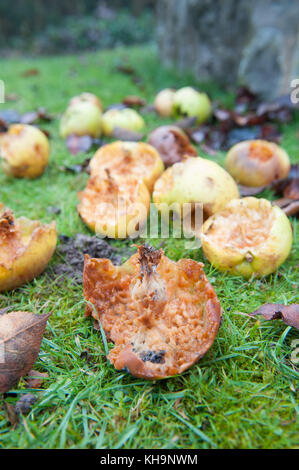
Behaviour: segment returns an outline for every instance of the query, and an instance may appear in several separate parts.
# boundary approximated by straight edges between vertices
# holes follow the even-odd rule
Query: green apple
[[[95,95],[91,93],[87,92],[84,92],[79,95],[75,96],[70,100],[69,105],[70,106],[75,105],[82,102],[88,102],[92,103],[98,107],[102,112],[103,110],[103,106],[101,100]]]
[[[132,109],[128,108],[124,108],[122,109],[111,109],[107,111],[103,114],[102,121],[103,132],[107,136],[111,136],[113,132],[114,128],[121,128],[137,132],[141,131],[144,127],[145,123],[143,119],[138,112]]]
[[[2,169],[7,174],[15,177],[32,179],[38,177],[44,172],[49,160],[50,148],[48,139],[44,133],[34,126],[21,124],[10,125],[9,130],[1,136],[0,143],[0,155],[2,158]]]
[[[156,182],[154,187],[153,198],[155,204],[158,210],[166,215],[170,208],[180,216],[183,212],[183,205],[187,203],[191,206],[195,203],[202,203],[204,219],[220,210],[232,199],[239,197],[239,192],[236,184],[232,177],[221,167],[215,162],[199,157],[188,157],[183,161],[175,164],[167,169]]]
[[[62,117],[60,124],[60,134],[62,138],[66,138],[69,135],[74,134],[79,136],[88,135],[95,138],[101,136],[102,122],[102,113],[99,107],[95,104],[89,101],[78,101],[69,106]]]
[[[272,206],[268,200],[250,197],[230,201],[224,209],[208,219],[203,226],[203,232],[201,237],[203,250],[210,263],[222,271],[227,271],[235,275],[241,275],[246,278],[264,276],[274,272],[283,263],[290,253],[293,239],[291,224],[284,212],[277,206]]]
[[[185,87],[178,90],[175,94],[173,100],[173,106],[174,114],[180,116],[197,117],[197,123],[200,124],[208,120],[212,113],[212,105],[210,100],[207,94],[202,92],[197,91],[191,87]]]

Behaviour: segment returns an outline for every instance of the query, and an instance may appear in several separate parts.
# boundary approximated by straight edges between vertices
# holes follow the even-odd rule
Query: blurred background
[[[142,44],[154,40],[154,12],[155,0],[111,0],[107,1],[95,0],[15,0],[13,4],[10,0],[0,0],[0,47],[2,54],[12,53],[41,54],[61,54],[115,47],[122,45]]]
[[[121,46],[139,45],[151,43],[158,53],[163,65],[171,65],[184,72],[190,71],[200,80],[214,80],[221,84],[229,84],[240,82],[265,98],[273,98],[289,92],[291,81],[299,77],[299,0],[123,0],[25,0],[0,0],[0,48],[1,56],[12,55],[29,55],[70,54],[86,51],[94,51]]]

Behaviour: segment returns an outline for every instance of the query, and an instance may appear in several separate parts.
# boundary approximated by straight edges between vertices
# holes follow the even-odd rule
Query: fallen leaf
[[[30,370],[26,378],[27,388],[34,389],[39,388],[42,386],[44,379],[49,377],[50,376],[46,373],[44,373],[34,370]]]
[[[294,201],[288,205],[284,207],[283,206],[283,210],[287,216],[294,216],[299,214],[299,199],[298,201]]]
[[[113,130],[112,135],[115,139],[123,141],[132,141],[137,142],[141,140],[144,136],[144,134],[119,127],[115,127]]]
[[[156,109],[154,105],[145,105],[145,106],[140,108],[139,110],[140,114],[148,114],[152,113],[157,114],[157,113]]]
[[[70,134],[66,139],[66,145],[71,154],[75,155],[80,152],[87,152],[92,147],[93,141],[92,137],[88,135],[80,136],[74,135],[76,134]]]
[[[37,359],[39,353],[42,340],[47,321],[51,314],[36,315],[32,313],[19,311],[20,312],[12,312],[0,316],[0,341],[3,346],[4,362],[0,362],[0,393],[6,392],[16,385],[20,377],[25,376]]]
[[[18,101],[20,98],[20,96],[16,93],[9,93],[5,95],[5,101]]]
[[[24,124],[32,124],[36,122],[37,121],[43,121],[50,122],[53,120],[53,116],[48,113],[45,108],[39,107],[36,111],[32,111],[24,113],[21,117],[20,122]]]
[[[15,406],[15,413],[18,415],[23,414],[21,415],[25,415],[29,413],[33,405],[37,400],[37,397],[30,393],[29,393],[22,395],[20,399],[18,401]]]
[[[127,64],[120,64],[116,66],[116,70],[119,72],[123,74],[130,75],[134,75],[136,72],[134,68],[131,65]]]
[[[128,95],[130,96],[126,96],[123,100],[123,104],[126,106],[131,107],[141,107],[146,105],[146,101],[142,98],[138,96],[132,95]]]
[[[290,304],[290,305],[266,303],[250,314],[249,316],[262,315],[265,320],[270,320],[281,319],[285,324],[293,327],[299,330],[299,304]]]
[[[181,120],[175,122],[175,125],[178,127],[182,128],[183,130],[187,130],[191,127],[193,127],[196,123],[197,119],[196,115],[195,117],[188,117]]]
[[[40,72],[39,71],[37,68],[32,68],[28,69],[21,73],[22,78],[23,77],[27,77],[39,75]]]
[[[264,191],[268,186],[250,187],[242,185],[238,185],[240,194],[243,197],[254,196]]]
[[[63,167],[59,167],[61,171],[65,171],[77,174],[81,173],[85,171],[88,173],[89,173],[89,164],[91,159],[90,158],[86,158],[81,164],[72,165]]]
[[[0,111],[0,118],[4,123],[7,128],[11,124],[20,122],[21,117],[20,113],[12,109],[8,109]]]

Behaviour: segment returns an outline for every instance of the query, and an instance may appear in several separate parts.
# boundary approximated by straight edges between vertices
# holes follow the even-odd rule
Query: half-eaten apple
[[[108,169],[110,173],[114,178],[123,178],[130,179],[132,176],[142,180],[152,193],[155,181],[160,177],[164,170],[163,162],[159,154],[155,148],[148,144],[140,142],[129,142],[118,141],[105,145],[99,149],[91,160],[89,165],[92,176],[105,174]]]
[[[241,275],[246,278],[255,277],[262,277],[274,272],[283,263],[290,253],[293,239],[290,221],[281,209],[277,206],[272,206],[268,200],[250,197],[230,201],[224,209],[208,219],[203,225],[202,242],[203,251],[211,264],[222,271],[227,271],[236,275]]]
[[[101,324],[108,340],[114,342],[114,347],[107,357],[117,370],[125,370],[137,377],[154,380],[169,377],[183,372],[204,356],[214,342],[219,327],[221,316],[221,309],[219,301],[203,270],[203,264],[189,259],[183,259],[175,262],[166,257],[162,251],[146,246],[140,246],[137,253],[121,266],[114,266],[109,259],[93,259],[85,254],[84,279],[84,298],[93,305],[87,304],[86,315],[92,315],[96,322]]]
[[[44,271],[54,252],[56,247],[57,241],[56,225],[54,221],[48,225],[43,225],[38,221],[32,221],[24,217],[15,219],[13,212],[0,204],[0,291],[10,290],[20,286],[27,282],[32,280]]]
[[[140,180],[134,177],[126,178],[119,178],[115,179],[108,169],[105,177],[102,175],[91,176],[84,191],[77,193],[80,203],[77,207],[80,216],[89,228],[101,237],[120,238],[135,237],[141,229],[146,223],[150,205],[150,194],[145,184]]]

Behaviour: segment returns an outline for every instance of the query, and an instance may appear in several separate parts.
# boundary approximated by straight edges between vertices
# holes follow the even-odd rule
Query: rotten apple
[[[208,219],[203,225],[202,242],[203,250],[210,263],[219,269],[237,275],[241,275],[246,278],[264,276],[274,272],[283,263],[290,253],[293,238],[291,224],[284,212],[277,206],[272,206],[268,200],[250,197],[230,201],[224,209]]]
[[[62,138],[66,138],[68,136],[73,134],[79,136],[89,135],[90,136],[96,138],[101,135],[102,127],[102,112],[98,105],[90,101],[79,101],[69,106],[62,117],[60,124],[60,134]]]
[[[152,192],[155,181],[160,177],[164,170],[163,162],[157,150],[149,144],[143,143],[117,141],[104,146],[99,149],[91,160],[89,165],[92,176],[102,174],[109,170],[110,174],[115,178],[118,176],[129,179],[133,176],[143,181],[150,192]]]
[[[129,108],[125,108],[121,109],[111,109],[107,111],[103,114],[102,120],[102,124],[103,132],[108,137],[112,135],[115,128],[119,128],[126,129],[132,131],[139,132],[144,128],[145,124],[144,120],[138,112],[133,109]]]
[[[175,213],[181,217],[185,204],[189,202],[191,210],[194,203],[202,203],[204,219],[222,209],[231,199],[238,198],[239,194],[237,186],[232,177],[221,167],[215,162],[199,157],[188,157],[183,161],[175,164],[167,169],[157,181],[154,186],[153,199],[157,209],[168,217],[170,208]]]
[[[267,185],[275,180],[286,178],[290,170],[290,160],[286,151],[274,143],[263,140],[247,140],[234,145],[229,151],[226,158],[226,169],[234,178],[239,183],[246,186],[254,187]]]
[[[159,115],[163,117],[168,117],[172,115],[173,111],[174,100],[174,96],[176,91],[173,89],[167,88],[162,90],[156,95],[154,103],[155,108]]]
[[[9,290],[20,286],[33,279],[43,272],[51,258],[55,250],[57,241],[56,225],[54,221],[48,225],[43,225],[38,221],[32,221],[24,217],[15,220],[13,212],[0,204],[0,291]]]
[[[77,193],[80,203],[77,207],[80,216],[90,229],[102,237],[117,238],[121,238],[134,237],[136,234],[146,223],[150,205],[150,194],[146,186],[142,181],[133,176],[129,178],[122,178],[118,176],[116,180],[107,168],[106,171],[106,176],[101,175],[91,176],[84,191]]]
[[[173,102],[173,106],[174,114],[180,116],[197,117],[197,123],[200,124],[204,122],[209,119],[212,113],[212,105],[210,99],[206,93],[200,92],[191,87],[185,87],[180,89],[175,93]]]
[[[34,126],[22,124],[15,124],[10,126],[9,130],[5,133],[1,135],[0,142],[0,155],[2,158],[2,169],[7,175],[22,178],[27,178],[31,179],[39,177],[44,171],[49,161],[50,148],[48,139],[44,133]]]
[[[95,95],[91,93],[87,92],[84,92],[79,95],[75,96],[70,100],[69,105],[70,106],[77,105],[78,103],[87,102],[91,103],[98,107],[102,113],[103,109],[103,106],[101,100]]]
[[[84,275],[84,296],[95,308],[88,304],[86,310],[86,316],[92,315],[96,322],[101,323],[108,340],[114,342],[114,347],[107,357],[117,370],[125,370],[137,377],[154,380],[169,377],[183,372],[194,364],[207,352],[214,342],[219,327],[221,316],[221,309],[219,301],[203,270],[203,264],[189,259],[183,259],[175,262],[166,257],[162,251],[146,246],[141,246],[131,258],[121,266],[114,266],[109,259],[95,259],[85,255]]]

